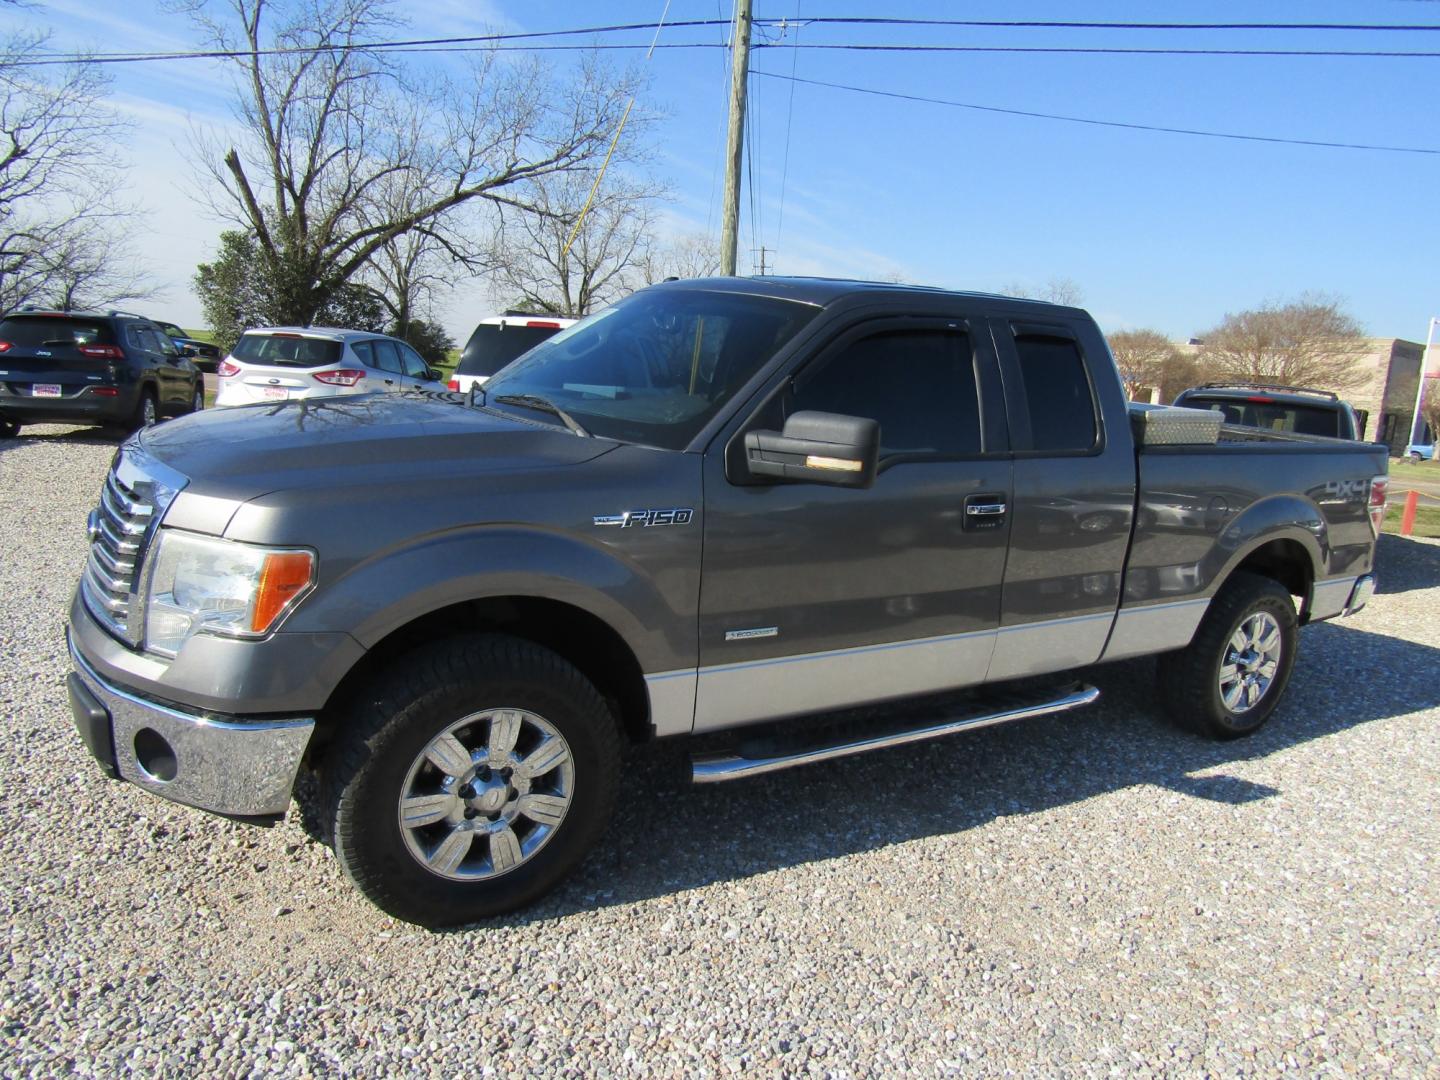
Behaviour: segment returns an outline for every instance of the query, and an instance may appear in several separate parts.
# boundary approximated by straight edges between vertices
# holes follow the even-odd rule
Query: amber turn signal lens
[[[265,632],[282,612],[311,584],[313,568],[313,555],[307,552],[282,552],[266,554],[261,570],[249,629],[257,634]]]

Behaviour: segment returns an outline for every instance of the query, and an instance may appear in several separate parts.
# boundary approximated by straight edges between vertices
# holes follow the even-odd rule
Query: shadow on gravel
[[[1102,689],[1101,703],[1089,709],[966,733],[933,742],[712,786],[689,784],[687,745],[655,744],[630,756],[615,820],[600,848],[568,883],[530,909],[483,925],[516,925],[606,906],[628,903],[932,836],[960,834],[998,818],[1047,810],[1148,783],[1191,797],[1238,806],[1287,793],[1223,773],[1226,765],[1259,758],[1377,720],[1440,706],[1440,680],[1419,673],[1440,670],[1440,650],[1327,622],[1307,629],[1286,702],[1263,730],[1248,739],[1220,743],[1173,728],[1155,710],[1153,659],[1090,668],[1081,676]]]
[[[83,427],[79,428],[48,425],[39,425],[34,428],[23,428],[18,436],[0,440],[0,454],[19,449],[30,443],[43,443],[49,445],[80,446],[102,446],[117,447],[124,439],[118,432],[112,433],[105,429]]]
[[[1381,534],[1376,553],[1377,593],[1388,594],[1440,586],[1440,545],[1420,543],[1412,539],[1390,534]]]

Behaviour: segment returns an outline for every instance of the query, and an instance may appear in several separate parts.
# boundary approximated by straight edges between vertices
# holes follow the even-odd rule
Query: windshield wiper
[[[507,394],[498,396],[493,400],[499,403],[514,404],[550,413],[558,417],[573,434],[583,437],[590,437],[590,433],[567,412],[545,397],[531,394]]]

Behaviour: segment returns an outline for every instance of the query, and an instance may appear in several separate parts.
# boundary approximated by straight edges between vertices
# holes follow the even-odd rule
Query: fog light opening
[[[134,747],[137,762],[141,768],[150,778],[162,782],[172,781],[178,773],[177,760],[173,748],[159,733],[149,728],[142,728],[135,734]]]

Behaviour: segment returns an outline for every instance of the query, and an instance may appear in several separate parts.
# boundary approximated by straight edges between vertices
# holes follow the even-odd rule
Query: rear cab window
[[[271,366],[306,368],[330,365],[339,361],[343,347],[342,342],[293,334],[271,334],[247,333],[242,336],[232,352],[233,358],[252,363]]]
[[[522,323],[494,324],[482,324],[477,327],[466,344],[456,371],[456,375],[487,376],[493,375],[518,357],[556,334],[559,329],[559,323],[545,323],[535,320],[542,325],[526,325]]]
[[[1348,436],[1340,410],[1322,405],[1282,403],[1259,395],[1246,398],[1227,398],[1196,396],[1188,397],[1181,403],[1184,407],[1210,410],[1221,413],[1225,423],[1279,432],[1344,438]]]

